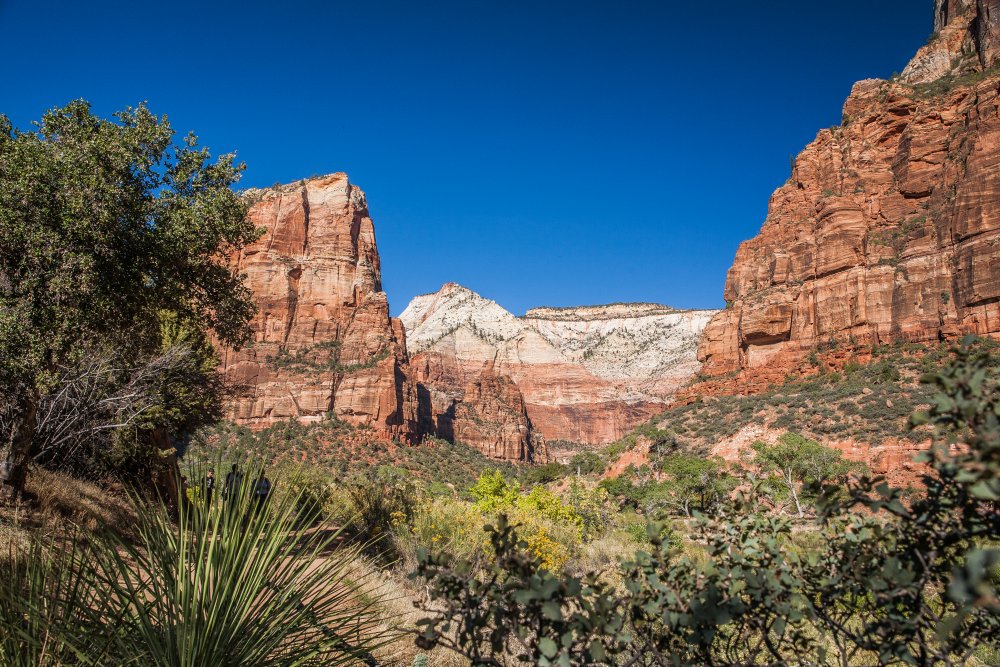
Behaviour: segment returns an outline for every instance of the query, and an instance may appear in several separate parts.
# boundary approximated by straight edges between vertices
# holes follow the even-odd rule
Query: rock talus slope
[[[416,385],[407,377],[405,335],[401,322],[390,317],[386,295],[382,290],[378,251],[364,193],[348,181],[346,174],[340,173],[247,194],[257,200],[250,209],[250,218],[267,232],[230,261],[236,272],[245,275],[259,309],[252,323],[254,343],[239,352],[221,349],[222,369],[228,380],[243,391],[230,404],[230,416],[239,422],[259,427],[290,418],[310,422],[331,415],[353,424],[371,427],[385,437],[415,440],[419,435]]]
[[[843,109],[843,125],[823,131],[796,159],[791,179],[772,195],[766,220],[758,237],[742,243],[727,277],[725,296],[728,306],[706,327],[698,354],[710,373],[783,367],[801,360],[811,349],[832,339],[863,344],[905,340],[931,341],[967,333],[996,334],[1000,331],[1000,0],[936,0],[934,34],[896,81],[867,80],[856,83]]]
[[[716,311],[680,311],[653,304],[624,304],[567,309],[537,308],[520,318],[468,289],[451,282],[433,294],[416,297],[400,316],[406,328],[415,377],[423,388],[422,404],[431,416],[431,428],[447,434],[454,402],[466,400],[467,390],[486,365],[498,376],[510,376],[522,395],[531,427],[546,439],[598,445],[616,439],[638,423],[661,411],[675,390],[697,372],[699,365],[694,355],[701,330]]]

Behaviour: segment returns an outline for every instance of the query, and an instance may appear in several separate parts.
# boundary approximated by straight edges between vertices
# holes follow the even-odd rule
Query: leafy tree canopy
[[[125,359],[158,352],[165,332],[159,326],[165,317],[196,334],[210,333],[223,342],[238,348],[250,339],[249,321],[254,311],[251,292],[224,263],[226,256],[256,239],[259,233],[248,220],[246,205],[234,188],[244,168],[229,154],[214,160],[191,133],[178,143],[166,116],[158,117],[142,105],[115,114],[112,120],[98,118],[83,100],[47,112],[31,131],[15,129],[7,117],[0,115],[0,400],[2,446],[7,452],[7,475],[31,453],[39,403],[63,381],[67,369],[98,353]]]
[[[57,364],[95,342],[129,345],[157,340],[157,313],[164,309],[213,331],[222,340],[237,347],[249,341],[248,321],[254,309],[249,289],[219,260],[259,236],[246,216],[246,206],[233,188],[243,169],[229,154],[214,161],[192,134],[179,143],[166,117],[157,117],[143,105],[117,113],[114,121],[96,117],[86,102],[78,101],[46,113],[33,131],[16,130],[5,116],[0,116],[0,372],[4,378],[44,390]]]

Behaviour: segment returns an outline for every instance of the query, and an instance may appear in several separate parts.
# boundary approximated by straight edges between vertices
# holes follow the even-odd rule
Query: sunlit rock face
[[[259,240],[231,259],[232,268],[244,275],[259,309],[252,322],[253,344],[238,352],[226,349],[220,350],[225,377],[242,391],[230,404],[230,417],[238,422],[259,427],[291,418],[309,422],[332,416],[353,424],[371,427],[384,437],[412,440],[419,438],[416,385],[408,378],[404,329],[398,320],[390,318],[387,297],[382,290],[378,251],[364,193],[349,182],[346,174],[338,173],[247,194],[256,201],[250,209],[250,219],[265,232]]]
[[[819,344],[834,339],[862,344],[907,340],[932,341],[965,333],[998,334],[1000,326],[1000,0],[936,0],[935,34],[896,81],[867,80],[856,83],[843,109],[843,125],[822,131],[796,159],[791,179],[772,195],[766,220],[758,236],[741,244],[727,278],[725,295],[728,305],[705,329],[698,354],[710,374],[739,370],[773,371],[797,363]]]
[[[509,376],[496,374],[493,362],[486,362],[480,374],[470,379],[463,388],[461,399],[453,402],[445,414],[437,418],[439,428],[453,440],[475,447],[489,457],[507,460],[543,463],[549,459],[544,439],[534,428],[528,416],[523,396],[519,388]]]
[[[535,308],[521,318],[464,287],[451,283],[435,293],[416,297],[400,316],[406,329],[414,376],[427,392],[425,398],[435,428],[447,430],[452,402],[466,400],[469,383],[480,375],[485,363],[499,376],[510,376],[522,395],[532,429],[547,440],[594,444],[610,442],[662,409],[674,392],[697,372],[700,366],[695,353],[701,331],[716,311],[682,311],[654,304],[623,304],[574,308]]]

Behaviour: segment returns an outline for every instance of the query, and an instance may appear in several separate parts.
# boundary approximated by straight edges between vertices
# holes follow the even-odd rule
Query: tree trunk
[[[36,396],[32,395],[25,398],[26,405],[22,408],[14,425],[9,450],[5,459],[0,465],[0,482],[2,486],[3,496],[11,501],[16,502],[23,492],[27,469],[37,425],[36,416],[38,401]]]
[[[790,473],[786,475],[786,481],[794,502],[797,512],[799,518],[804,518],[804,513],[796,489],[795,481]]]

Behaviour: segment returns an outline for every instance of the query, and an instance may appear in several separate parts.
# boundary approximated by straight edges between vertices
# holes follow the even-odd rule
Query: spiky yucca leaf
[[[111,638],[101,617],[110,618],[110,614],[102,614],[102,599],[95,584],[94,569],[79,566],[87,561],[87,545],[75,534],[59,544],[39,537],[32,538],[27,549],[20,551],[11,545],[0,573],[0,664],[9,667],[58,667],[62,665],[100,665],[111,648]]]
[[[357,548],[340,545],[340,532],[322,523],[302,532],[294,527],[314,523],[301,521],[302,505],[295,494],[272,494],[273,500],[261,506],[253,496],[253,479],[224,498],[217,493],[208,507],[182,503],[178,530],[164,506],[141,514],[136,540],[111,542],[99,555],[99,570],[109,574],[104,585],[126,611],[117,636],[122,653],[141,646],[143,655],[136,655],[136,664],[181,667],[208,665],[326,665],[370,662],[370,651],[389,639],[379,630],[378,601],[368,582],[352,579],[352,565],[360,555]]]
[[[218,493],[211,504],[182,503],[176,523],[164,503],[149,505],[135,498],[139,522],[130,539],[121,538],[110,532],[54,559],[31,556],[26,576],[0,590],[0,620],[19,620],[27,627],[13,640],[0,642],[4,655],[30,644],[30,655],[43,655],[54,645],[60,646],[60,658],[46,662],[17,659],[16,665],[108,664],[181,667],[263,665],[284,666],[346,664],[375,664],[370,652],[396,637],[383,629],[379,613],[381,598],[376,586],[353,567],[360,556],[359,548],[341,544],[340,533],[322,522],[302,521],[303,506],[295,493],[274,494],[271,502],[260,506],[252,496],[252,482],[222,498]],[[65,590],[57,613],[50,612],[37,593],[33,605],[11,604],[20,592],[36,590],[49,581]]]

